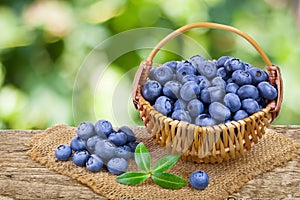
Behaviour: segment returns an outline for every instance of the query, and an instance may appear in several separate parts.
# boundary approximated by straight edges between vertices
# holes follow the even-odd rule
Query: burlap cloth
[[[164,189],[158,186],[150,179],[143,183],[138,185],[130,186],[120,184],[115,181],[116,176],[111,174],[104,170],[98,173],[89,172],[86,168],[75,166],[71,160],[65,162],[56,160],[54,153],[56,147],[61,144],[69,144],[72,138],[76,135],[75,128],[64,125],[58,125],[48,129],[42,133],[34,136],[28,145],[33,147],[27,152],[33,159],[41,163],[47,167],[60,173],[71,177],[90,187],[96,193],[109,199],[224,199],[237,190],[254,177],[262,173],[283,165],[287,161],[297,156],[299,153],[293,141],[280,134],[268,129],[266,133],[260,141],[253,147],[251,151],[245,153],[244,157],[239,158],[219,164],[196,164],[180,160],[169,172],[176,174],[184,178],[188,181],[191,173],[196,170],[200,169],[206,171],[210,178],[210,185],[204,190],[197,190],[192,188],[189,183],[181,189],[177,190],[172,190]],[[145,127],[132,127],[137,135],[138,141],[144,142],[151,153],[152,163],[165,154],[165,150],[157,146],[146,131]],[[135,170],[135,165],[133,160],[129,165],[129,170]]]

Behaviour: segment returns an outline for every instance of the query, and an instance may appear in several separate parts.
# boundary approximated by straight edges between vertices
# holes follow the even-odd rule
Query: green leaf
[[[163,172],[159,172],[157,173],[153,173],[152,176],[153,181],[158,185],[164,188],[169,189],[179,189],[186,185],[186,180],[180,177],[173,174],[171,174]]]
[[[127,172],[123,174],[118,176],[116,179],[117,182],[122,184],[131,185],[142,183],[144,181],[151,176],[150,175],[150,174],[142,172]]]
[[[161,172],[165,171],[169,169],[176,164],[180,157],[180,154],[170,154],[172,155],[168,155],[162,158],[157,162],[152,170],[152,172]]]
[[[150,172],[150,161],[151,161],[149,152],[147,148],[143,143],[139,143],[136,148],[134,155],[135,157],[135,161],[138,166],[143,170],[147,172]]]

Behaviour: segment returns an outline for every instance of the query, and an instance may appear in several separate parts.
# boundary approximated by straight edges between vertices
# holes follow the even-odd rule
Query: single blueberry
[[[66,144],[61,144],[63,145],[59,145],[56,149],[55,152],[55,156],[58,160],[62,161],[65,161],[69,159],[70,158],[72,154],[72,150],[70,146]]]
[[[111,158],[107,164],[107,167],[108,171],[112,173],[112,174],[119,175],[125,172],[126,172],[128,166],[128,162],[123,158],[112,158],[112,160]]]
[[[127,141],[127,136],[124,132],[120,131],[119,132],[113,133],[110,134],[108,138],[108,141],[110,141],[117,146],[119,146],[124,145]]]
[[[98,136],[102,138],[105,138],[105,136],[107,137],[110,133],[114,132],[112,125],[109,121],[105,120],[98,120],[95,125],[95,130]]]
[[[224,105],[218,102],[214,102],[209,105],[209,112],[210,116],[219,122],[224,122],[231,117],[231,113],[229,109],[230,108],[228,108]]]
[[[174,110],[173,108],[174,112],[176,110],[181,110],[179,109],[185,110],[187,106],[187,104],[184,100],[180,99],[178,99],[174,104]]]
[[[224,67],[220,67],[217,71],[217,76],[221,77],[222,79],[226,81],[229,77],[229,75],[225,68]]]
[[[257,87],[258,87],[258,88],[260,95],[261,96],[266,99],[271,100],[272,100],[276,99],[277,95],[277,91],[275,87],[268,82],[262,81],[264,82],[259,83]]]
[[[75,154],[74,154],[72,159],[74,164],[78,166],[82,167],[86,165],[86,162],[90,156],[89,152],[85,150],[83,151],[76,151]]]
[[[166,66],[162,66],[158,68],[157,68],[154,73],[155,80],[161,84],[162,85],[163,85],[167,82],[173,79],[173,70],[170,68]]]
[[[198,170],[196,171],[194,171],[190,176],[190,183],[195,189],[202,190],[206,188],[208,186],[209,182],[209,177],[206,172]]]
[[[253,99],[247,98],[249,99],[244,99],[242,102],[242,109],[244,110],[250,115],[254,113],[259,111],[260,109],[258,102]]]
[[[136,138],[134,133],[131,128],[130,128],[127,126],[121,126],[118,131],[120,131],[124,132],[127,136],[127,140],[128,142],[132,141],[136,141]]]
[[[202,114],[198,116],[195,119],[195,124],[199,126],[213,126],[217,124],[217,121],[215,119],[211,118],[212,117],[208,114]]]
[[[88,139],[86,143],[86,146],[87,148],[91,153],[94,152],[96,143],[104,139],[102,138],[101,138],[97,135],[95,136],[94,136]]]
[[[226,93],[237,93],[237,91],[239,88],[239,86],[235,83],[228,83],[225,90],[226,90]]]
[[[268,76],[267,72],[266,72],[263,70],[253,67],[253,68],[247,70],[250,75],[251,75],[252,79],[252,83],[255,85],[259,84],[260,82],[267,81],[269,80],[269,76]]]
[[[226,87],[226,82],[222,79],[223,78],[218,76],[214,78],[211,82],[212,85],[215,86],[221,87],[224,88]]]
[[[237,94],[241,100],[248,98],[257,99],[259,96],[259,92],[257,88],[255,86],[251,85],[245,85],[241,86],[237,91]]]
[[[198,71],[200,75],[202,75],[208,78],[209,79],[210,79],[214,78],[217,74],[217,68],[215,64],[215,63],[209,61],[205,61],[201,63],[197,68]]]
[[[249,73],[249,72],[241,70],[237,70],[233,72],[232,77],[233,82],[234,82],[239,85],[239,86],[248,84],[252,84],[252,78],[250,74]]]
[[[94,153],[95,154],[101,158],[102,158],[104,162],[106,162],[110,159],[115,156],[116,152],[116,146],[111,142],[107,140],[101,140],[96,143]]]
[[[90,122],[84,122],[80,123],[76,130],[77,134],[81,139],[86,140],[91,137],[95,135],[96,134],[95,131],[94,125]]]
[[[194,82],[193,81],[189,81],[185,83],[181,88],[180,92],[180,96],[183,100],[188,101],[193,100],[191,99],[197,98],[197,97],[200,93],[200,89],[198,85]]]
[[[226,71],[230,73],[235,71],[238,70],[245,70],[245,68],[244,63],[240,60],[236,58],[231,58],[233,59],[228,59],[224,64]]]
[[[180,66],[178,66],[177,71],[177,79],[180,81],[182,81],[183,77],[185,77],[187,75],[195,75],[196,73],[196,69],[192,64],[187,61],[184,61],[180,63]]]
[[[177,99],[179,97],[179,93],[182,86],[182,84],[180,82],[176,81],[169,81],[164,85],[163,90],[163,94],[168,97],[173,99]]]
[[[71,141],[71,145],[70,145],[72,149],[72,150],[77,151],[86,150],[85,142],[79,137],[78,136],[74,137]]]
[[[196,69],[200,66],[202,62],[206,61],[207,60],[203,57],[199,55],[194,55],[196,56],[193,56],[188,60]]]
[[[131,152],[135,152],[136,146],[140,143],[138,142],[134,141],[136,142],[128,142],[127,145],[129,148],[130,146]]]
[[[122,146],[118,147],[117,146],[116,153],[115,157],[122,158],[126,159],[127,160],[133,157],[134,153],[133,155],[133,152],[125,150]]]
[[[223,56],[221,57],[217,60],[216,65],[218,68],[223,67],[224,67],[225,64],[227,60],[233,59],[233,57],[229,56]]]
[[[180,109],[181,110],[176,110],[173,112],[171,117],[175,120],[184,121],[189,122],[187,123],[191,123],[191,121],[192,121],[190,116],[188,112],[184,110]]]
[[[200,82],[198,78],[199,77],[193,74],[189,74],[189,75],[184,76],[181,81],[182,83],[183,84],[189,81],[193,81],[197,83],[198,85]]]
[[[192,118],[194,118],[203,113],[204,111],[204,107],[203,103],[199,100],[198,99],[194,99],[190,101],[187,106],[187,110]]]
[[[142,93],[143,97],[147,100],[152,104],[154,103],[157,98],[161,95],[163,88],[159,82],[153,80],[149,80],[145,82],[142,87]]]
[[[247,112],[243,110],[239,110],[234,114],[233,119],[236,121],[241,120],[249,116]]]
[[[159,112],[166,116],[170,113],[171,113],[173,106],[172,100],[169,98],[165,96],[160,96],[156,101],[153,107]]]
[[[86,166],[89,171],[94,172],[99,172],[102,168],[104,164],[103,160],[101,158],[94,154],[92,154],[88,159],[86,162]]]
[[[229,93],[225,95],[224,100],[225,105],[229,108],[231,112],[235,112],[239,110],[241,107],[241,103],[240,99],[236,94],[232,93]]]

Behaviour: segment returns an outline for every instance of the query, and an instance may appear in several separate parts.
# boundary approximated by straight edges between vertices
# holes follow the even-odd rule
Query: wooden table
[[[28,142],[34,134],[42,131],[18,130],[2,130],[0,133],[0,199],[88,199],[105,199],[99,196],[86,186],[68,177],[47,169],[42,165],[33,161],[25,152],[30,149],[23,144]],[[238,191],[227,199],[284,199],[300,199],[300,156],[299,158],[289,162],[284,167],[275,169],[270,172],[262,174],[250,181]],[[300,126],[272,126],[271,128],[295,140],[300,144]]]

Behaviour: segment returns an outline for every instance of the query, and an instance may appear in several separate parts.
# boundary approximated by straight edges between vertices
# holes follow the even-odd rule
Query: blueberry
[[[126,151],[132,152],[130,147],[127,145],[123,145],[118,147],[119,148],[121,148],[125,150]],[[134,142],[133,140],[132,142]]]
[[[224,100],[225,105],[229,108],[231,112],[235,112],[239,110],[241,108],[241,104],[239,96],[235,95],[237,94],[231,93],[229,93],[225,95]]]
[[[170,113],[171,113],[173,107],[172,100],[169,98],[165,96],[160,96],[156,101],[153,107],[159,112],[166,116]]]
[[[95,130],[98,136],[102,138],[105,138],[105,136],[107,137],[110,133],[114,132],[112,125],[109,121],[105,120],[98,120],[95,125]]]
[[[127,136],[127,140],[128,142],[132,141],[136,141],[136,138],[134,133],[131,128],[130,128],[127,126],[121,126],[118,131],[120,132],[120,131],[124,132]]]
[[[110,134],[108,138],[109,142],[110,141],[117,146],[119,146],[124,145],[127,141],[127,136],[124,132],[120,131],[119,132],[113,133]]]
[[[72,159],[74,164],[78,166],[82,167],[86,165],[86,162],[90,156],[89,152],[85,150],[83,151],[76,151],[75,154],[74,154]]]
[[[72,149],[72,150],[77,151],[86,150],[85,143],[80,137],[77,136],[75,137],[71,140],[71,145],[70,145]]]
[[[250,74],[246,71],[241,70],[237,70],[233,72],[232,77],[233,82],[234,82],[240,86],[243,85],[247,84],[251,84],[252,82],[252,78]]]
[[[260,96],[260,97],[256,99],[256,100],[261,107],[261,108],[265,108],[268,103],[268,100]]]
[[[224,63],[225,64],[227,60],[230,60],[234,58],[230,56],[223,56],[221,57],[217,60],[216,65],[218,68],[223,67],[224,67]]]
[[[116,146],[114,144],[107,140],[101,140],[96,143],[95,148],[94,154],[95,154],[101,158],[106,162],[107,161],[113,157],[115,156],[116,152]]]
[[[221,87],[224,88],[226,87],[226,82],[222,79],[223,78],[218,76],[214,78],[211,82],[212,85],[215,86]]]
[[[165,63],[162,65],[168,67],[174,71],[177,69],[178,62],[176,61],[170,61]]]
[[[194,99],[190,101],[187,106],[187,111],[189,112],[190,116],[194,118],[203,113],[204,111],[204,107],[203,103],[199,100],[198,99]]]
[[[94,152],[96,143],[102,140],[103,140],[103,139],[96,135],[97,136],[94,136],[88,139],[86,143],[86,145],[87,149],[91,152]]]
[[[277,96],[277,91],[275,87],[273,86],[268,82],[262,81],[264,82],[259,83],[257,87],[258,87],[259,92],[262,97],[269,100],[274,100]]]
[[[211,117],[220,122],[224,122],[228,119],[230,118],[231,114],[230,110],[224,105],[218,102],[214,102],[209,105],[209,113]]]
[[[215,119],[211,118],[211,116],[207,114],[202,114],[198,116],[197,116],[195,120],[195,124],[199,126],[213,126],[217,124],[217,121]]]
[[[173,112],[171,117],[175,120],[184,121],[191,123],[191,121],[192,121],[190,116],[188,112],[184,110],[180,109],[181,110],[176,110]]]
[[[181,81],[183,84],[189,81],[193,81],[197,83],[198,85],[200,82],[198,78],[199,77],[193,74],[190,74],[185,76],[181,79]]]
[[[220,67],[217,71],[217,76],[221,77],[223,80],[227,80],[229,78],[229,74],[228,73],[224,67]]]
[[[244,63],[240,60],[236,58],[231,58],[233,59],[228,59],[224,64],[225,68],[227,72],[233,72],[237,70],[245,70],[245,68]]]
[[[253,99],[247,98],[249,99],[244,99],[242,102],[242,109],[244,110],[250,115],[254,113],[259,111],[260,109],[258,102]]]
[[[180,82],[176,81],[169,81],[164,85],[163,90],[163,94],[166,96],[170,98],[177,99],[179,97],[179,93],[182,86],[182,84]]]
[[[209,177],[206,172],[198,170],[196,171],[194,171],[190,176],[190,183],[195,189],[202,190],[206,188],[208,186],[209,182]]]
[[[88,159],[86,162],[86,166],[89,171],[94,172],[99,172],[102,168],[104,164],[103,160],[101,158],[94,154],[92,154]]]
[[[263,70],[256,68],[253,67],[247,70],[250,75],[251,75],[252,79],[252,83],[255,85],[259,84],[259,83],[264,81],[268,81],[269,77],[267,73],[268,72],[266,72]]]
[[[245,85],[241,86],[237,91],[237,94],[241,100],[248,98],[257,99],[259,96],[259,92],[257,88],[255,86],[251,85]]]
[[[192,64],[187,61],[184,61],[180,63],[180,66],[178,66],[177,71],[177,78],[180,82],[186,75],[195,75],[196,73],[196,69]]]
[[[149,80],[145,82],[142,87],[142,93],[143,97],[147,100],[152,104],[154,103],[157,98],[161,95],[163,88],[159,82],[153,80]]]
[[[239,110],[234,114],[233,119],[236,121],[241,120],[249,116],[247,112],[243,110]]]
[[[216,87],[211,87],[203,89],[201,92],[200,98],[202,102],[208,104],[212,102],[221,101],[223,101],[223,99],[225,95],[225,89],[220,87],[218,87],[214,86]]]
[[[205,61],[201,63],[197,68],[197,69],[201,76],[202,75],[208,78],[209,79],[210,79],[214,78],[217,74],[217,68],[215,64],[215,63],[209,61]]]
[[[56,149],[55,152],[55,156],[58,160],[62,161],[66,161],[67,160],[71,157],[72,153],[72,150],[70,146],[65,144],[61,144],[63,145],[59,145]]]
[[[186,101],[190,101],[192,99],[197,98],[197,97],[200,93],[200,89],[198,85],[194,82],[193,81],[189,81],[187,82],[181,87],[180,94],[181,98]]]
[[[252,68],[254,67],[252,65],[248,63],[244,63],[245,69],[247,71],[248,71]]]
[[[199,86],[201,91],[203,89],[211,86],[211,82],[205,77],[203,76],[198,76],[199,82]]]
[[[203,57],[199,55],[194,55],[196,56],[193,56],[188,60],[196,69],[200,66],[202,62],[206,61],[207,60]]]
[[[77,128],[76,130],[77,134],[81,139],[86,140],[91,137],[95,135],[95,130],[94,125],[90,122],[82,122]]]
[[[128,142],[127,145],[129,148],[130,146],[131,152],[135,152],[136,146],[140,143],[138,142],[134,141],[136,142]]]
[[[163,85],[167,82],[173,79],[173,70],[170,68],[166,66],[162,66],[158,68],[157,68],[154,73],[155,80],[161,84],[162,85]]]
[[[155,80],[154,73],[156,69],[157,68],[151,68],[150,72],[149,73],[148,78],[151,80]]]
[[[187,106],[187,104],[184,100],[180,99],[178,99],[174,104],[174,110],[173,108],[174,112],[176,110],[180,110],[181,109],[185,110]]]
[[[121,147],[117,147],[116,152],[116,153],[115,157],[122,158],[126,159],[127,160],[133,157],[133,152],[125,150],[124,148],[120,146]]]
[[[226,90],[225,88],[226,92],[227,93],[237,93],[237,91],[239,88],[239,86],[235,83],[228,83],[226,86]]]
[[[107,164],[107,168],[112,174],[119,175],[125,172],[126,172],[128,166],[128,162],[123,158],[112,158],[112,160],[111,158]]]

